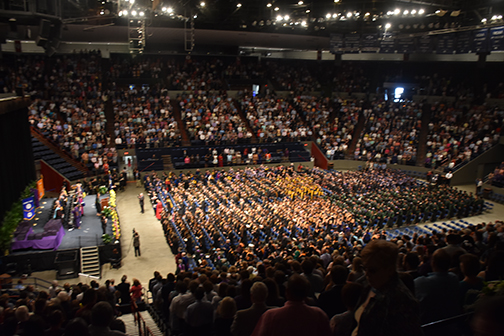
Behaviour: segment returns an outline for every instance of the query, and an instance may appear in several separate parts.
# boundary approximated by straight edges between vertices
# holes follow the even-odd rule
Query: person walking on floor
[[[135,252],[135,257],[140,256],[141,256],[140,249],[140,243],[139,236],[138,232],[136,232],[133,228],[133,244]]]
[[[144,213],[144,197],[143,193],[140,193],[138,197],[141,210],[141,213]]]

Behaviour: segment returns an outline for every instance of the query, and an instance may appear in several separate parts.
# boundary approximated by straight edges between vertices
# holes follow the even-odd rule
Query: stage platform
[[[102,230],[100,218],[97,214],[95,205],[96,195],[90,195],[85,197],[84,216],[81,217],[81,225],[80,229],[67,230],[69,228],[64,228],[60,244],[56,248],[52,248],[43,250],[30,248],[26,249],[19,249],[11,251],[9,255],[2,258],[0,265],[0,271],[9,263],[17,263],[18,273],[24,273],[28,268],[32,271],[42,271],[55,269],[55,259],[58,252],[77,250],[83,247],[98,246],[100,254],[100,263],[107,263],[111,257],[113,249],[117,249],[121,253],[120,243],[104,245],[102,239]],[[38,209],[35,217],[29,222],[32,226],[29,233],[43,233],[45,224],[48,223],[52,205],[55,199],[53,198],[43,198]],[[106,233],[113,237],[111,219],[108,219]],[[109,197],[109,194],[101,195],[101,199]]]

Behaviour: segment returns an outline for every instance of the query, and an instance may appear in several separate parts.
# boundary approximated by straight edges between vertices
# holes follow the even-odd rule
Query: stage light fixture
[[[414,9],[414,10],[411,11],[411,14],[414,15],[418,12]]]
[[[326,13],[326,18],[329,19],[331,18],[331,14],[329,12],[327,15]]]
[[[335,18],[333,19],[337,18],[338,15],[335,13],[332,15],[332,18]]]
[[[142,17],[146,14],[142,11],[138,13],[140,14],[139,15]]]
[[[289,15],[285,15],[284,18],[285,21],[289,20],[290,16],[289,18]]]
[[[423,9],[421,9],[417,12],[421,15],[425,13],[425,10]]]
[[[385,26],[386,29],[390,29],[391,28],[391,24],[389,23],[388,22]]]
[[[200,2],[200,6],[203,7],[205,7],[206,3],[204,2]]]
[[[134,10],[130,13],[134,16],[138,15],[136,14],[138,13]]]
[[[403,15],[408,15],[409,13],[408,9],[407,11],[406,9],[403,13]]]
[[[281,21],[283,19],[281,15],[278,15],[276,18],[277,21]]]
[[[306,13],[310,13],[311,12],[308,8],[305,12]]]
[[[304,4],[304,2],[302,1],[298,1],[298,5],[300,5],[300,6]]]
[[[279,7],[275,7],[274,9],[275,11],[279,11]]]
[[[348,17],[346,18],[351,18],[352,17],[352,13],[350,12],[348,12],[346,16]]]
[[[394,10],[394,14],[397,15],[401,14],[400,13],[400,9],[398,8],[397,8]]]
[[[267,5],[268,8],[272,7],[272,5],[273,4],[269,3]]]

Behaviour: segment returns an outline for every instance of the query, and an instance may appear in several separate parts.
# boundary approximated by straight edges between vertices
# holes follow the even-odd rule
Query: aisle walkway
[[[111,279],[115,279],[117,285],[123,274],[127,275],[130,283],[133,277],[138,279],[145,288],[148,284],[148,280],[152,278],[154,271],[159,271],[164,278],[170,272],[175,272],[176,268],[174,257],[165,239],[161,224],[156,218],[147,197],[145,200],[145,214],[141,213],[137,197],[139,193],[144,191],[143,188],[136,188],[136,183],[128,183],[125,191],[117,193],[117,209],[119,214],[122,237],[121,237],[123,260],[122,266],[120,270],[110,269],[110,264],[105,264],[102,268],[102,280]],[[140,243],[141,257],[135,257],[132,242],[132,232],[133,228],[140,234]]]

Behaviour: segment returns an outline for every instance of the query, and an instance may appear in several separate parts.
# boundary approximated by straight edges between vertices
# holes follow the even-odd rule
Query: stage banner
[[[436,54],[453,54],[455,51],[455,34],[447,34],[445,35],[439,35],[437,38]]]
[[[463,54],[468,53],[471,51],[472,43],[472,33],[470,32],[463,32],[457,34],[456,49],[456,53],[459,54]]]
[[[331,34],[330,37],[330,52],[333,54],[339,54],[343,53],[344,39],[344,38],[343,34]]]
[[[23,209],[23,219],[26,220],[31,220],[35,215],[35,211],[34,200],[33,196],[28,198],[27,198],[22,201]]]
[[[417,39],[417,44],[416,51],[419,53],[427,54],[435,52],[434,51],[433,43],[433,39],[429,35],[425,35],[418,38]]]
[[[395,36],[390,32],[385,32],[381,37],[381,39],[379,43],[380,47],[380,53],[395,53],[395,43],[396,45]]]
[[[504,26],[500,26],[502,27],[498,27],[490,28],[490,50],[493,51],[503,51],[504,49]]]
[[[379,51],[380,47],[380,42],[378,38],[380,36],[377,34],[362,34],[361,37],[361,52],[364,53],[376,53]]]
[[[398,39],[396,49],[398,53],[402,53],[407,54],[413,53],[415,50],[415,42],[414,37],[404,37],[406,38],[402,38]]]
[[[360,43],[361,35],[356,33],[352,34],[345,34],[344,39],[344,52],[347,53],[359,53],[360,49]]]
[[[36,184],[38,192],[38,198],[39,200],[44,196],[45,192],[43,180],[43,177],[41,177],[37,182]]]
[[[474,31],[473,38],[474,48],[471,50],[475,53],[489,52],[488,43],[488,39],[489,35],[488,32],[488,28],[483,28],[485,29],[481,29]]]

